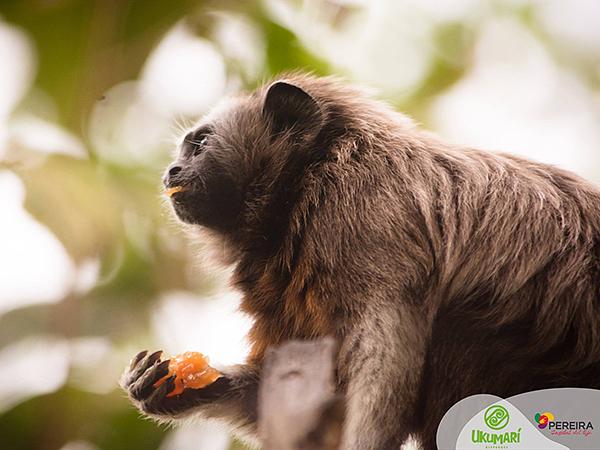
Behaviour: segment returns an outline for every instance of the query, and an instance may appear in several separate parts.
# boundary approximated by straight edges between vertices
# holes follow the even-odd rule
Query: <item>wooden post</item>
[[[291,341],[278,348],[269,350],[265,362],[262,383],[259,390],[259,436],[265,450],[338,450],[340,441],[345,411],[344,398],[335,394],[335,358],[337,351],[335,341],[329,337],[320,340],[303,342]]]

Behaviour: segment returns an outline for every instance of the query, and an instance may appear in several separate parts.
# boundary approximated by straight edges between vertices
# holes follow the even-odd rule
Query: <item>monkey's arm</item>
[[[399,449],[410,433],[414,432],[417,400],[425,356],[427,334],[423,313],[410,305],[400,303],[395,305],[381,305],[375,310],[365,311],[364,318],[346,338],[340,350],[340,370],[346,379],[347,411],[344,433],[344,450],[368,450]]]
[[[193,414],[208,418],[222,419],[230,424],[243,435],[250,436],[256,434],[256,404],[259,374],[258,369],[247,365],[232,366],[221,370],[222,376],[203,389],[186,389],[179,395],[167,397],[174,387],[174,375],[155,388],[154,384],[168,374],[169,360],[161,361],[161,351],[149,355],[144,351],[137,355],[123,375],[120,383],[134,405],[145,414],[160,421],[167,421],[183,418]]]

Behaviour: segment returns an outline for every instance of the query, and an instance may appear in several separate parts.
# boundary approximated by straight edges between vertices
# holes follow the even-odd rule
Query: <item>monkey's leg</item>
[[[185,389],[181,394],[170,397],[166,395],[173,390],[175,375],[155,388],[154,384],[168,374],[169,360],[161,361],[161,351],[149,355],[144,351],[137,355],[123,375],[120,383],[134,405],[145,414],[161,421],[167,421],[186,417],[197,413],[200,417],[221,419],[227,422],[243,434],[250,436],[256,433],[256,404],[258,385],[258,370],[244,365],[230,367],[221,371],[222,376],[203,389]]]
[[[415,430],[418,396],[425,356],[425,348],[427,340],[424,313],[417,311],[411,311],[410,307],[396,305],[395,308],[381,308],[376,312],[364,314],[365,320],[349,337],[341,348],[340,363],[342,375],[348,377],[347,392],[347,412],[342,449],[347,450],[398,450],[408,437]]]

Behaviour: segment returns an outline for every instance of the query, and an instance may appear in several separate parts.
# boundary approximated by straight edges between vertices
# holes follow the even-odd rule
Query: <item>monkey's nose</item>
[[[176,163],[173,163],[168,167],[167,172],[163,178],[163,182],[166,187],[168,187],[176,176],[182,171],[182,166]]]

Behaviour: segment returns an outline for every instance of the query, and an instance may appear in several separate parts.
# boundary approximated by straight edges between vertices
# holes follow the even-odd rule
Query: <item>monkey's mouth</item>
[[[200,204],[198,195],[199,193],[194,189],[192,185],[177,185],[175,186],[166,187],[163,192],[164,195],[169,198],[171,204],[175,212],[179,219],[186,223],[196,223],[197,221],[198,209]]]
[[[181,186],[176,186],[170,187],[165,189],[164,193],[167,197],[171,198],[176,194],[189,191],[189,188],[179,185]]]

